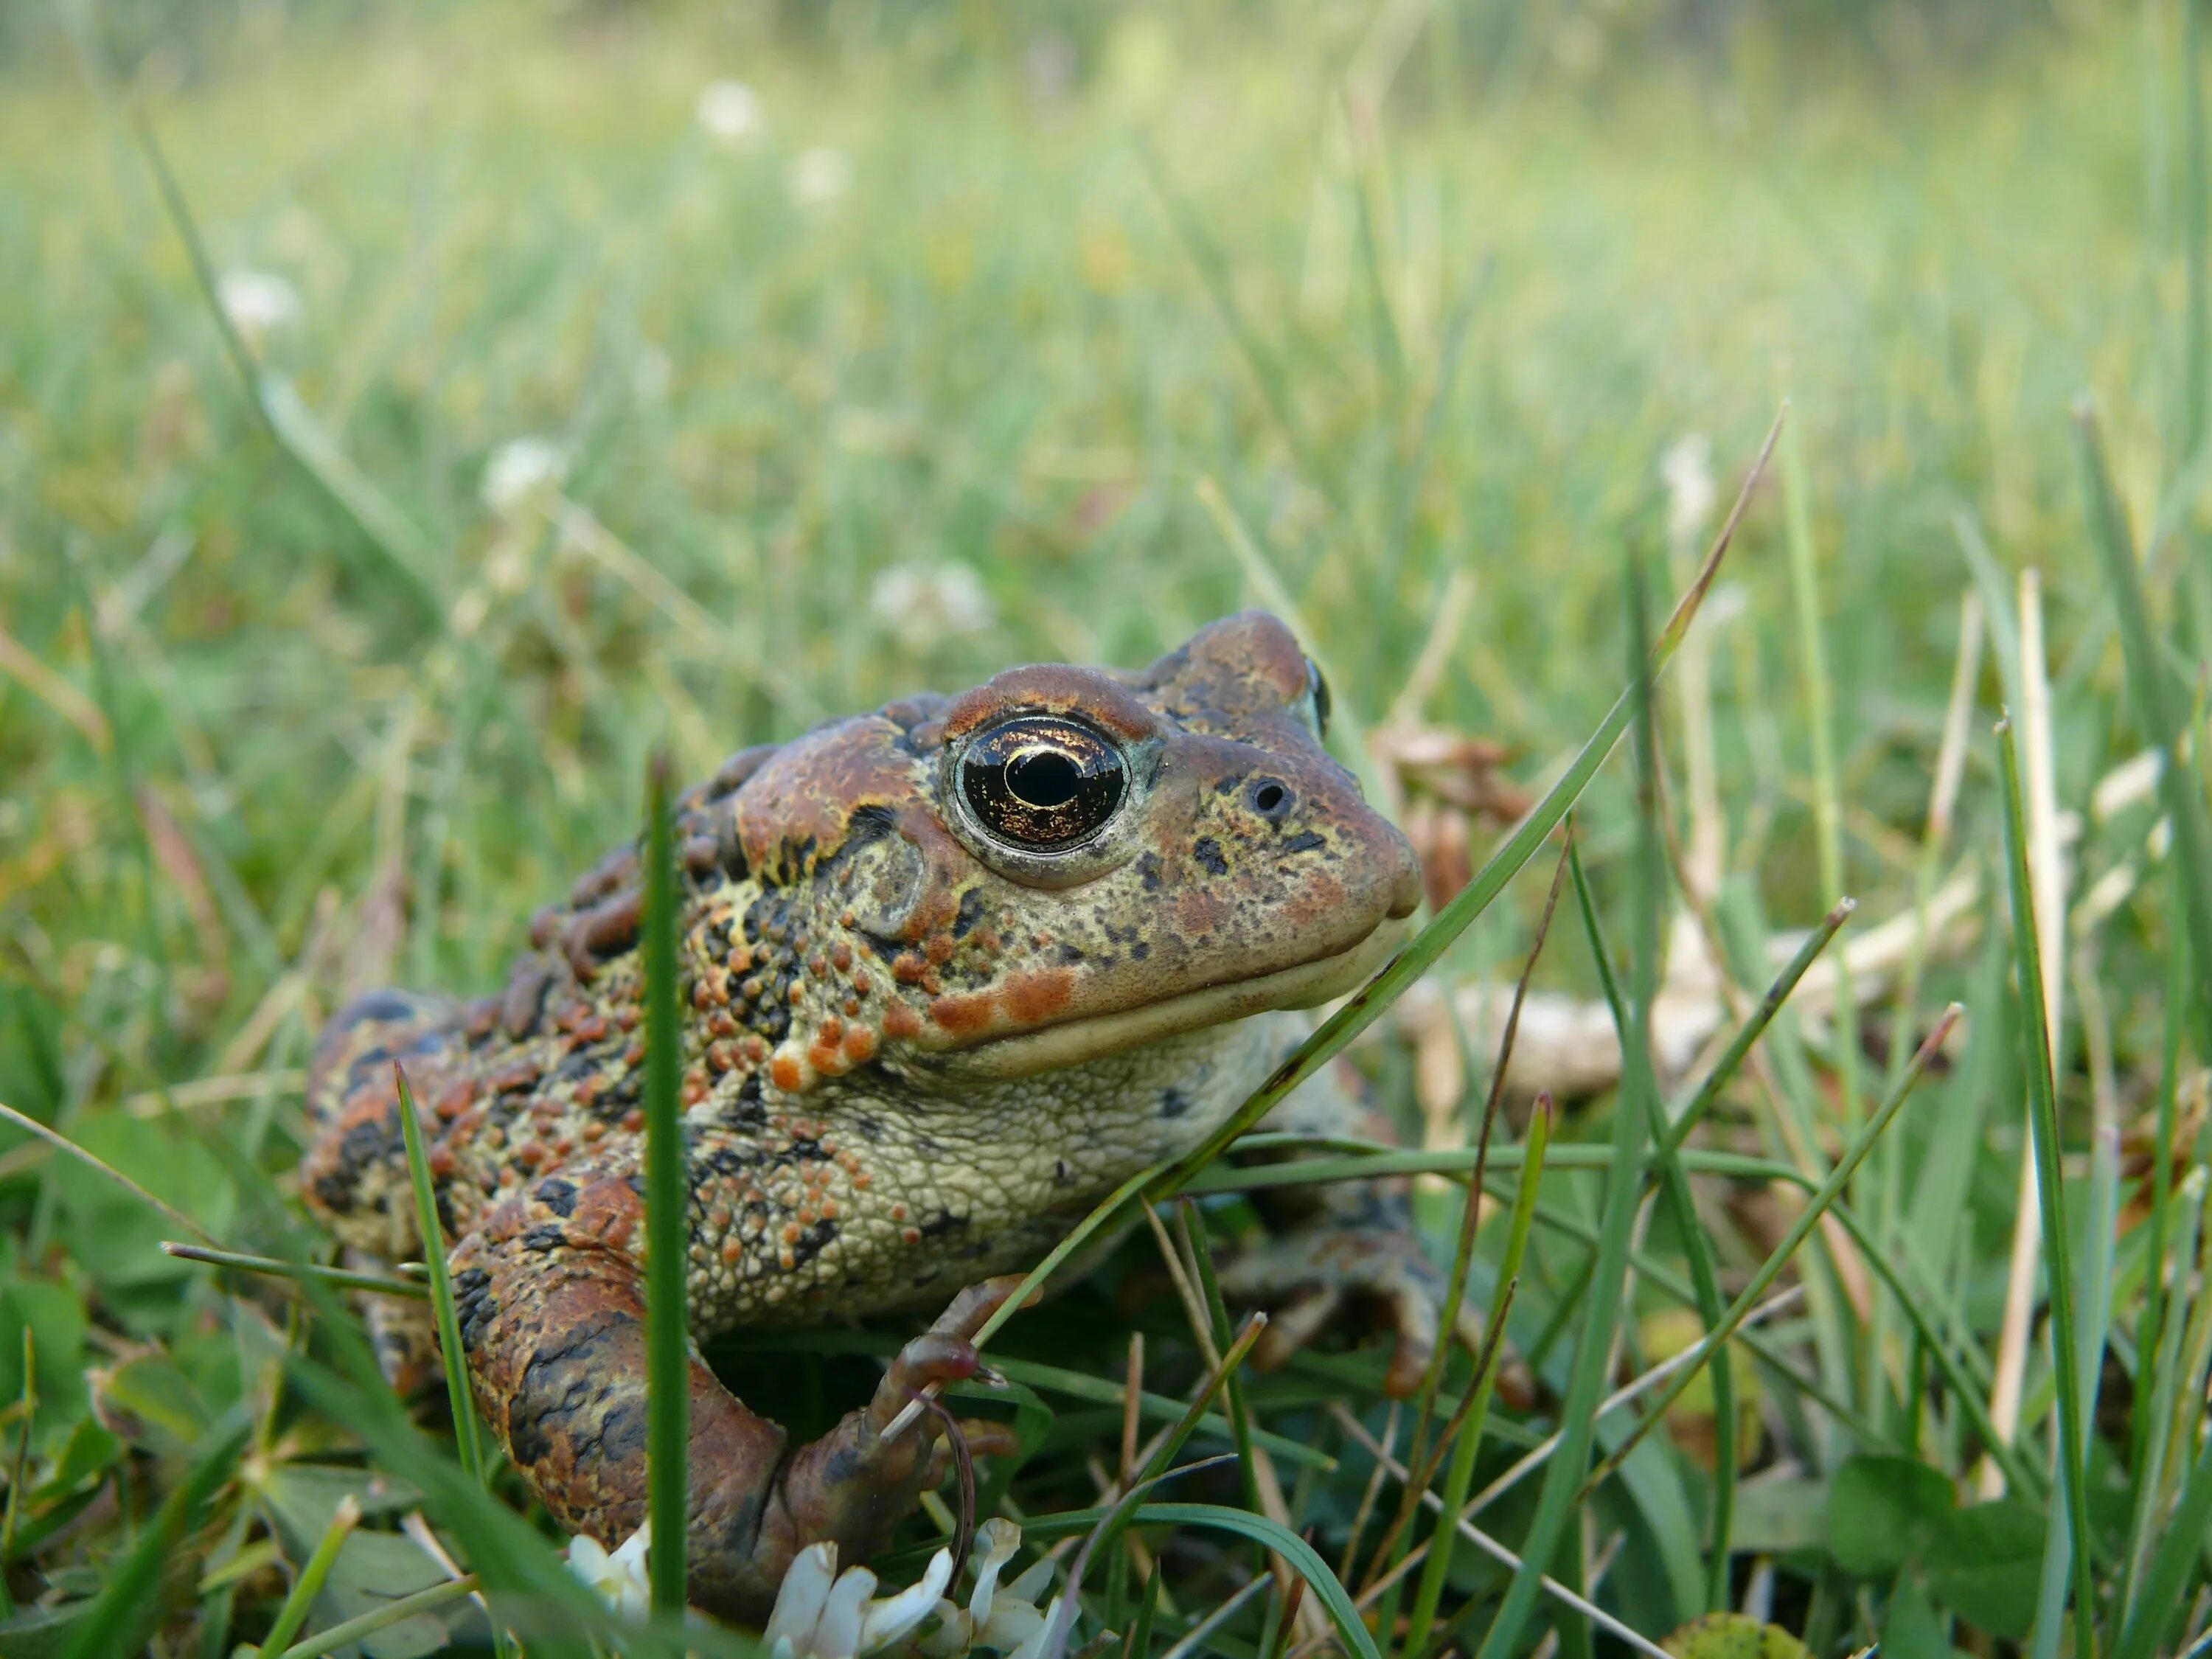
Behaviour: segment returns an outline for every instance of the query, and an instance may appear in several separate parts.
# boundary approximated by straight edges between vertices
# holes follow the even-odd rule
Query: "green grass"
[[[1232,1325],[1200,1273],[1200,1332],[1178,1303],[1124,1311],[1121,1278],[1154,1264],[1140,1228],[1097,1282],[993,1325],[1029,1450],[1019,1468],[980,1471],[1026,1539],[1089,1538],[1079,1644],[1102,1627],[1159,1654],[1275,1558],[1308,1587],[1254,1595],[1206,1638],[1215,1651],[1290,1652],[1332,1622],[1347,1650],[1622,1650],[1565,1595],[1655,1640],[1711,1608],[1743,1607],[1838,1655],[1886,1636],[1893,1651],[2178,1651],[2205,1629],[2211,1453],[2202,1068],[2212,1060],[2204,671],[2212,647],[2202,54],[2183,0],[2066,12],[1973,57],[1898,49],[1879,64],[1814,15],[1742,18],[1703,57],[1633,9],[532,9],[242,14],[130,74],[78,60],[60,24],[12,24],[0,66],[0,1096],[94,1161],[0,1127],[0,1650],[228,1656],[237,1643],[434,1651],[448,1632],[489,1639],[399,1527],[417,1505],[524,1652],[678,1652],[684,1638],[592,1622],[544,1545],[559,1547],[489,1456],[425,1436],[362,1370],[362,1348],[288,1182],[306,1133],[298,1074],[319,1022],[351,988],[495,983],[534,908],[646,819],[648,757],[702,776],[730,750],[923,686],[1042,657],[1135,664],[1244,603],[1289,611],[1329,671],[1345,732],[1385,722],[1457,576],[1474,602],[1417,714],[1511,745],[1548,822],[1573,806],[1584,924],[1553,939],[1535,977],[1602,1005],[1630,1033],[1659,1017],[1669,933],[1686,915],[1727,981],[1724,1032],[1758,1032],[1684,1074],[1561,1103],[1541,1153],[1508,1112],[1465,1287],[1543,1385],[1533,1407],[1447,1366],[1416,1458],[1519,1571],[1451,1538],[1359,1445],[1385,1431],[1381,1355],[1333,1349],[1265,1376],[1224,1349]],[[2045,1090],[2033,931],[2008,901],[2034,890],[1990,732],[2024,665],[2015,573],[2041,571],[2061,811],[2079,813],[2057,1063]],[[1718,523],[1785,396],[1778,472],[1752,499],[1700,625],[1710,732],[1674,669],[1657,681],[1645,768],[1624,736],[1640,628],[1623,572],[1680,569]],[[1978,876],[1966,923],[1923,942],[1865,1016],[1863,1051],[1835,1021],[1762,1003],[1772,940],[1858,902],[1825,956]],[[1404,965],[1508,984],[1528,954],[1547,866],[1541,829],[1477,832],[1485,871]],[[1983,1499],[2014,1207],[2023,1157],[2045,1171],[2060,1295],[2033,1328],[2003,1497]],[[714,1357],[796,1433],[858,1403],[902,1328],[804,1333]],[[1423,1172],[1463,1186],[1494,1056],[1470,1054],[1452,1144],[1315,1148],[1318,1173]],[[1962,608],[1978,595],[1995,647],[1968,685],[1963,781],[1948,823],[1929,819]],[[1382,993],[1333,1021],[1409,1139],[1413,1065]],[[1124,1355],[1145,1333],[1146,1476],[1230,1451],[1137,1504],[1101,1496],[1121,1462]],[[1723,1379],[1692,1368],[1608,1413],[1596,1397],[1798,1284],[1803,1303],[1736,1332]],[[250,338],[218,327],[205,290],[240,269],[282,276],[297,320]],[[1660,459],[1678,440],[1711,440],[1719,503],[1673,533]],[[1708,740],[1726,872],[1686,907],[1680,863]],[[957,564],[983,600],[936,623],[893,602],[886,573]],[[1207,1194],[1188,1237],[1220,1241],[1250,1217],[1196,1160],[1124,1190]],[[486,468],[518,439],[560,451],[559,486],[495,511]],[[757,89],[767,128],[739,150],[695,118],[709,80]],[[2130,805],[2091,811],[2112,769],[2153,744],[2173,757]],[[809,150],[849,162],[848,186],[809,204],[793,171]],[[1461,1218],[1453,1194],[1419,1194],[1440,1263]],[[884,1568],[906,1583],[939,1541],[927,1516]],[[1954,1000],[1967,1010],[1942,1063],[1907,1064]],[[1531,1446],[1570,1431],[1526,1480],[1485,1490]]]

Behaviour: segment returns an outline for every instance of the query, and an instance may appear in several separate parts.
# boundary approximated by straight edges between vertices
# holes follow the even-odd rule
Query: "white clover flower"
[[[216,297],[228,321],[250,348],[258,351],[270,334],[297,324],[302,311],[299,292],[287,278],[272,273],[241,268],[224,271],[216,281]]]
[[[711,82],[700,92],[695,116],[702,130],[715,143],[732,149],[748,147],[764,136],[767,126],[764,109],[752,88],[742,81],[728,78]]]
[[[976,570],[963,562],[949,561],[935,564],[908,562],[890,566],[878,574],[871,588],[870,608],[879,623],[912,646],[924,648],[947,636],[975,634],[988,629],[995,620],[994,608]]]
[[[775,1659],[852,1659],[880,1650],[908,1637],[927,1618],[951,1579],[951,1550],[937,1551],[920,1582],[887,1598],[874,1599],[877,1575],[862,1566],[838,1574],[836,1545],[824,1541],[803,1550],[787,1571],[763,1635]]]
[[[650,1585],[647,1570],[651,1524],[643,1524],[611,1554],[591,1537],[580,1534],[571,1539],[567,1558],[571,1571],[619,1614],[643,1617],[650,1611]]]
[[[830,146],[816,146],[801,152],[792,162],[788,185],[794,199],[805,208],[826,208],[847,194],[853,180],[854,167],[850,155],[843,149]]]
[[[1020,1547],[1020,1531],[1013,1522],[995,1517],[979,1528],[975,1557],[975,1583],[964,1609],[948,1599],[939,1602],[936,1610],[939,1627],[920,1644],[928,1659],[959,1659],[975,1649],[987,1649],[1012,1659],[1037,1659],[1050,1632],[1050,1615],[1037,1602],[1049,1587],[1054,1568],[1050,1559],[1040,1559],[1010,1585],[1001,1587],[998,1583],[1004,1566]]]
[[[1668,524],[1670,540],[1678,549],[1695,546],[1717,501],[1717,487],[1712,471],[1712,445],[1704,434],[1694,433],[1685,435],[1668,448],[1661,462],[1660,471],[1668,498]]]
[[[546,494],[556,490],[566,477],[568,462],[564,452],[549,440],[532,435],[509,441],[495,452],[483,475],[479,493],[487,507],[501,518],[513,518]]]

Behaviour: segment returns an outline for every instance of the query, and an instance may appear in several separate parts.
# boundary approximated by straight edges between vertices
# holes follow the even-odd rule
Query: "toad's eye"
[[[1326,680],[1317,665],[1309,659],[1307,662],[1309,695],[1310,698],[1316,735],[1326,738],[1332,710],[1332,699]]]
[[[978,825],[994,839],[1024,851],[1050,852],[1073,846],[1093,834],[1112,817],[1127,792],[1127,768],[1120,750],[1087,726],[1062,717],[1032,714],[1012,718],[980,733],[969,744],[959,761],[959,788]]]

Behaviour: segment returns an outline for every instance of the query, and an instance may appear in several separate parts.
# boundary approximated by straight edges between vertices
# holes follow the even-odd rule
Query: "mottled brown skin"
[[[761,1615],[799,1548],[834,1539],[848,1562],[881,1547],[944,1464],[933,1419],[887,1442],[881,1431],[921,1384],[972,1374],[974,1332],[1026,1267],[1127,1175],[1200,1141],[1264,1077],[1299,1029],[1281,1010],[1341,994],[1384,956],[1420,893],[1412,851],[1320,744],[1316,678],[1286,629],[1250,612],[1217,623],[1137,675],[1054,665],[1014,669],[955,699],[922,696],[736,757],[678,806],[690,1320],[696,1335],[945,1302],[947,1312],[894,1362],[871,1404],[795,1451],[693,1359],[690,1558],[694,1601],[734,1616]],[[364,997],[330,1022],[307,1089],[321,1131],[302,1164],[307,1200],[359,1261],[418,1255],[392,1074],[403,1066],[422,1114],[477,1403],[519,1470],[562,1527],[615,1544],[643,1520],[646,1493],[638,865],[621,848],[538,918],[502,992],[471,1005],[398,991]],[[1380,1304],[1401,1334],[1393,1382],[1409,1385],[1435,1336],[1435,1283],[1390,1202],[1340,1189],[1230,1275],[1237,1292],[1292,1296],[1265,1357],[1279,1359],[1346,1296]],[[963,744],[1022,714],[1074,719],[1124,757],[1128,787],[1111,819],[1080,844],[1045,854],[998,843],[957,794]],[[419,1304],[380,1302],[369,1312],[388,1373],[407,1387],[435,1361]],[[1296,1097],[1276,1121],[1345,1127],[1344,1098],[1324,1090]],[[1004,1447],[991,1425],[971,1425],[973,1450]]]

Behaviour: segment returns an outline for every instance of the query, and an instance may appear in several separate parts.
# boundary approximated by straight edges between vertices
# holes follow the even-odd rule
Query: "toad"
[[[675,805],[690,1328],[696,1337],[937,1304],[946,1310],[898,1354],[869,1403],[798,1449],[691,1358],[689,1555],[692,1601],[727,1616],[760,1618],[800,1548],[833,1540],[848,1562],[877,1551],[946,1467],[949,1432],[984,1455],[1012,1449],[1004,1425],[924,1418],[885,1433],[921,1387],[975,1374],[976,1328],[1096,1200],[1139,1170],[1198,1146],[1268,1075],[1306,1029],[1292,1012],[1351,990],[1389,956],[1422,893],[1413,851],[1323,747],[1328,690],[1286,628],[1249,612],[1214,623],[1140,673],[1046,665],[1014,668],[958,696],[919,696],[736,757]],[[646,1516],[641,863],[622,847],[538,915],[501,991],[473,1003],[398,990],[360,998],[328,1023],[307,1087],[319,1133],[301,1167],[306,1199],[358,1264],[419,1255],[394,1075],[404,1068],[425,1133],[476,1402],[517,1470],[562,1528],[614,1545]],[[1401,1194],[1324,1188],[1260,1247],[1224,1268],[1225,1292],[1279,1308],[1255,1359],[1277,1364],[1347,1302],[1376,1313],[1396,1332],[1390,1386],[1409,1390],[1437,1340],[1439,1280],[1410,1233]],[[368,1314],[386,1373],[406,1389],[436,1373],[425,1304],[372,1297]],[[1358,1121],[1351,1092],[1323,1076],[1286,1101],[1268,1127],[1344,1132]]]

